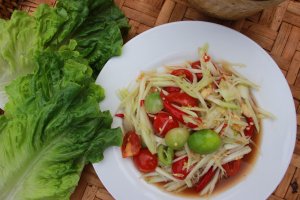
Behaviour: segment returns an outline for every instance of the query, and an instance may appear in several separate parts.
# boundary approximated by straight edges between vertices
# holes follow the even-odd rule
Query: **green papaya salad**
[[[240,171],[242,159],[252,151],[252,137],[260,132],[260,119],[273,116],[256,105],[250,91],[259,87],[245,78],[230,65],[224,65],[214,62],[208,53],[208,45],[206,44],[198,50],[199,60],[185,63],[179,66],[166,66],[163,71],[154,70],[141,73],[135,84],[118,92],[121,100],[120,108],[116,116],[122,118],[124,135],[121,151],[124,158],[131,157],[136,167],[143,175],[144,179],[150,183],[162,183],[165,190],[171,192],[179,192],[192,187],[200,196],[211,194],[219,181],[236,175]]]

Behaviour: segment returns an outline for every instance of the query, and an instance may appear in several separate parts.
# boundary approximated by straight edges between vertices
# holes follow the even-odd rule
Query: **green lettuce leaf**
[[[74,46],[74,50],[78,51],[88,62],[93,69],[94,76],[97,76],[99,72],[110,57],[121,55],[121,49],[123,44],[122,33],[128,29],[128,23],[123,13],[114,4],[113,0],[59,0],[55,8],[50,7],[45,4],[40,5],[31,17],[26,12],[16,11],[13,14],[11,20],[6,21],[0,20],[0,107],[3,107],[5,102],[1,101],[4,91],[4,87],[14,79],[21,76],[32,73],[35,67],[34,58],[37,52],[48,49],[57,50],[73,41]]]
[[[46,48],[56,49],[64,45],[67,45],[71,40],[75,40],[77,44],[76,50],[85,58],[86,58],[96,74],[100,71],[109,58],[116,56],[121,54],[121,48],[123,44],[122,31],[126,32],[129,28],[127,20],[122,12],[114,4],[112,0],[79,1],[77,0],[60,0],[55,9],[51,8],[46,5],[40,6],[37,10],[35,14],[38,29],[41,36],[39,40],[42,45]]]
[[[5,108],[5,114],[0,119],[0,199],[24,200],[29,199],[68,199],[78,182],[84,165],[89,162],[96,162],[103,159],[103,151],[109,146],[121,144],[122,136],[120,129],[111,129],[112,118],[109,112],[102,112],[99,108],[99,103],[104,97],[104,89],[95,84],[92,75],[92,70],[85,59],[82,59],[79,53],[65,49],[59,52],[48,51],[37,55],[37,67],[33,73],[15,80],[6,87],[9,100]]]
[[[5,86],[12,80],[16,78],[16,76],[22,76],[29,73],[33,71],[35,64],[33,60],[33,55],[35,51],[41,49],[41,46],[38,45],[37,37],[33,31],[35,26],[35,20],[26,13],[18,11],[15,11],[12,16],[10,21],[6,21],[2,20],[0,22],[0,93],[3,92]]]

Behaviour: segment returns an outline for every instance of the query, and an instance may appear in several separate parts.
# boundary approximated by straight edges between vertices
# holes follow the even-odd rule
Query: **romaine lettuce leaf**
[[[75,44],[74,50],[78,51],[83,57],[87,59],[94,72],[93,72],[96,77],[108,59],[114,56],[120,55],[123,43],[122,32],[128,30],[128,24],[127,20],[119,8],[117,8],[112,0],[59,0],[55,8],[43,4],[39,6],[32,16],[25,12],[19,11],[14,12],[11,19],[7,21],[3,20],[0,21],[0,108],[7,102],[5,100],[4,89],[6,85],[16,78],[33,72],[35,67],[34,58],[37,52],[48,49],[57,50],[75,40]]]
[[[104,90],[95,84],[92,75],[92,70],[78,52],[63,50],[58,53],[49,51],[36,55],[37,67],[33,73],[15,80],[6,88],[9,100],[5,108],[5,114],[0,117],[0,199],[24,200],[29,199],[68,199],[78,182],[83,168],[86,163],[100,161],[103,157],[103,151],[109,146],[120,145],[122,138],[121,129],[110,129],[112,118],[109,112],[100,112],[99,103],[104,97]]]
[[[0,23],[0,93],[4,92],[4,87],[12,80],[18,76],[22,76],[29,73],[33,71],[35,64],[33,60],[33,55],[35,51],[41,49],[41,46],[38,45],[37,38],[32,30],[34,29],[35,25],[35,20],[26,13],[18,11],[15,11],[12,16],[10,21],[1,20]]]
[[[62,45],[66,45],[71,39],[76,41],[78,46],[76,48],[89,62],[95,73],[98,73],[110,57],[116,56],[121,54],[121,48],[123,44],[122,31],[126,32],[129,27],[127,20],[119,8],[115,6],[113,0],[96,0],[92,1],[64,0],[60,0],[54,9],[46,5],[38,7],[35,16],[39,28],[40,36],[41,34],[40,41],[46,49],[46,47],[56,49]],[[41,33],[45,30],[47,30],[45,33]]]

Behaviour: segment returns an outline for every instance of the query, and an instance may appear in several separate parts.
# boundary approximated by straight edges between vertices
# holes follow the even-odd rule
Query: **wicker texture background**
[[[0,18],[8,19],[13,11],[14,9],[18,7],[18,0],[0,0]]]
[[[186,0],[115,0],[117,4],[124,12],[129,19],[132,27],[126,39],[127,41],[139,34],[155,26],[170,22],[185,20],[200,20],[213,22],[225,25],[241,32],[251,38],[264,48],[274,59],[281,69],[289,84],[293,94],[297,116],[297,141],[292,161],[281,183],[269,198],[269,200],[280,200],[284,199],[291,200],[300,200],[300,189],[293,191],[292,184],[296,190],[297,182],[300,186],[300,89],[300,75],[299,71],[300,67],[300,0],[287,0],[276,7],[267,9],[253,16],[237,21],[224,21],[207,17],[193,9]],[[100,181],[91,165],[87,165],[82,175],[78,186],[71,199],[76,200],[82,199],[87,200],[113,200],[111,196],[106,190]],[[46,3],[54,5],[56,0],[18,0],[19,9],[31,12],[40,3]],[[8,12],[13,9],[16,1],[0,0],[0,17],[8,17]],[[4,9],[5,2],[9,2]]]

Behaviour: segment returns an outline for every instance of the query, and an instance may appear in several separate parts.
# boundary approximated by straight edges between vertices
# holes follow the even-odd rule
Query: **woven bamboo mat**
[[[251,38],[264,48],[274,59],[280,67],[288,82],[292,91],[297,112],[297,141],[292,161],[282,181],[274,192],[268,199],[271,200],[280,200],[284,199],[291,200],[300,200],[300,188],[296,191],[290,186],[300,184],[300,75],[299,71],[300,67],[300,0],[288,0],[276,7],[264,10],[248,18],[237,21],[224,21],[211,18],[204,15],[193,9],[187,2],[187,0],[115,0],[117,5],[121,8],[129,19],[132,27],[126,39],[126,41],[143,32],[155,26],[170,22],[185,20],[198,20],[214,22],[228,26],[236,30],[241,32]],[[81,199],[88,200],[113,200],[112,196],[108,193],[100,181],[91,165],[87,165],[84,170],[77,188],[71,198],[73,200],[77,200]],[[10,2],[18,2],[19,9],[25,10],[31,13],[39,3],[45,3],[54,5],[55,0],[0,0],[0,17],[8,17],[8,12],[13,9],[15,4]],[[3,2],[9,2],[7,8],[3,9]]]

